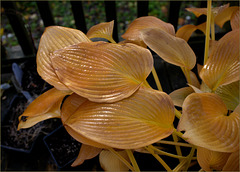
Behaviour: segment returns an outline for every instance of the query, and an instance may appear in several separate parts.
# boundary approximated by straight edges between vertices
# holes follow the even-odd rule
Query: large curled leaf
[[[71,166],[74,167],[80,165],[86,160],[91,159],[97,156],[102,150],[102,149],[94,147],[88,145],[82,144],[80,150],[78,157],[76,159]]]
[[[220,14],[216,16],[215,21],[216,24],[222,28],[225,23],[229,20],[231,19],[233,13],[237,11],[239,8],[240,7],[234,6],[230,7],[229,7],[223,10]]]
[[[104,38],[110,41],[111,42],[115,42],[112,37],[113,29],[114,25],[114,21],[110,21],[112,22],[106,22],[98,24],[90,28],[88,32],[87,31],[87,36],[89,39],[94,38]]]
[[[239,30],[235,30],[228,33],[223,37],[219,40],[214,49],[213,49],[207,62],[204,66],[200,73],[200,76],[205,83],[207,84],[210,89],[215,90],[218,86],[222,85],[226,85],[239,80]]]
[[[141,31],[143,40],[147,46],[158,54],[161,58],[170,63],[178,66],[185,67],[188,69],[192,69],[195,65],[196,61],[196,57],[193,51],[187,43],[186,41],[180,38],[171,35],[159,29],[155,28],[149,28],[151,29],[146,29]]]
[[[56,117],[60,118],[60,107],[63,99],[66,95],[71,94],[68,92],[60,91],[55,88],[52,88],[35,99],[27,108],[22,115],[19,116],[19,120],[20,122],[18,128],[19,129],[24,128],[28,128],[32,126],[41,121],[51,118],[56,118]],[[22,117],[26,117],[26,119],[22,121]]]
[[[140,31],[147,28],[157,28],[164,31],[164,32],[168,33],[172,35],[175,35],[175,31],[173,25],[172,25],[161,20],[153,16],[144,16],[146,17],[141,17],[136,19],[131,23],[126,31],[122,36],[122,38],[127,39],[125,40],[137,41],[141,42],[142,40]]]
[[[51,27],[47,27],[40,40],[40,41],[37,54],[37,70],[39,74],[43,79],[56,88],[60,90],[68,90],[68,89],[65,85],[60,82],[56,75],[51,63],[51,56],[54,51],[76,44],[80,42],[90,42],[90,41],[86,36],[85,34],[78,30],[59,26],[49,26]]]
[[[228,159],[228,160],[224,167],[223,166],[223,171],[240,171],[239,164],[239,150],[238,150],[234,152],[233,152]]]
[[[208,171],[212,171],[214,170],[221,171],[226,163],[228,159],[231,154],[232,153],[227,153],[212,151],[204,148],[198,147],[197,150],[197,159],[199,164],[203,170]]]
[[[88,101],[81,105],[75,113],[66,121],[65,125],[73,131],[87,138],[110,147],[122,149],[134,149],[149,145],[168,136],[173,132],[174,106],[169,96],[163,92],[141,87],[138,91],[128,98],[114,103],[96,103]]]
[[[81,43],[55,52],[52,59],[54,69],[60,80],[70,89],[79,95],[95,102],[114,102],[130,96],[138,89],[141,84],[147,77],[151,71],[153,66],[153,59],[150,51],[134,44],[125,44],[121,45],[103,42],[94,42],[90,43]]]
[[[99,161],[101,166],[104,170],[105,171],[111,171],[109,172],[116,171],[128,171],[129,169],[118,157],[108,150],[104,150],[100,153],[99,157]],[[122,150],[118,150],[120,151],[117,151],[124,159],[130,163],[130,160],[126,152],[127,151]]]
[[[220,97],[215,94],[211,93],[193,93],[184,100],[183,106],[183,113],[178,126],[178,130],[182,131],[183,130],[186,132],[182,135],[187,139],[187,141],[193,144],[210,150],[222,152],[233,152],[239,149],[239,112],[234,110],[228,117],[228,111],[225,104],[223,102]]]
[[[239,16],[240,11],[238,7],[238,10],[237,10],[234,12],[233,13],[230,20],[231,26],[233,31],[234,30],[239,29],[240,25],[239,27],[239,22],[240,14]]]

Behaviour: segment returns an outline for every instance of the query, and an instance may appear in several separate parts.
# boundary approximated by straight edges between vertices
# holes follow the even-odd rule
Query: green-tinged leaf
[[[184,101],[187,96],[194,92],[192,88],[190,87],[183,87],[185,88],[181,88],[176,90],[169,94],[169,95],[173,101],[174,105],[177,106],[182,107],[182,105]]]
[[[226,105],[228,109],[228,110],[232,110],[233,111],[239,104],[239,81],[237,81],[230,84],[221,86],[220,86],[216,89],[215,94],[217,94],[220,98],[221,96],[221,98]]]
[[[88,101],[81,105],[75,113],[66,121],[65,125],[76,133],[94,141],[110,147],[122,149],[133,149],[142,147],[153,143],[168,136],[173,132],[174,106],[169,96],[165,93],[148,88],[141,87],[138,91],[128,98],[114,103],[96,103]]]
[[[208,85],[208,87],[214,91],[218,86],[222,85],[226,85],[239,80],[239,30],[235,30],[228,33],[218,41],[217,45],[215,47],[212,51],[208,60],[201,71],[200,74],[201,79]]]
[[[161,58],[170,63],[178,66],[185,67],[190,70],[191,69],[195,66],[196,61],[196,57],[193,51],[184,39],[178,38],[167,33],[159,29],[155,28],[151,29],[146,29],[141,32],[142,34],[142,38],[145,43],[151,49],[157,53]]]
[[[231,154],[232,153],[227,153],[212,151],[204,148],[198,147],[197,150],[197,160],[202,169],[206,171],[214,171],[212,170],[220,171],[222,170],[228,159]]]
[[[99,160],[100,164],[104,171],[128,171],[129,169],[119,158],[110,151],[108,150],[102,150],[99,156]],[[124,159],[130,163],[129,157],[128,156],[126,152],[127,151],[122,150],[121,151],[117,151],[119,155],[121,155]]]
[[[227,162],[223,168],[223,171],[240,171],[239,164],[239,150],[238,150],[234,152],[229,156],[229,157]]]
[[[41,121],[44,120],[51,118],[60,117],[60,107],[63,99],[66,95],[71,94],[68,92],[60,91],[55,88],[52,88],[35,99],[27,108],[22,115],[19,116],[19,120],[20,122],[18,128],[18,129],[31,127],[32,126]],[[26,119],[22,121],[22,117],[26,117]]]
[[[139,88],[143,81],[145,81],[152,69],[153,65],[153,59],[150,51],[134,44],[125,44],[121,45],[103,42],[94,42],[90,43],[81,43],[55,52],[52,59],[54,69],[60,80],[70,89],[79,95],[95,102],[114,102],[130,96]]]
[[[215,94],[211,93],[193,93],[184,100],[183,106],[183,112],[178,127],[180,131],[184,130],[185,132],[182,136],[190,143],[213,151],[224,152],[233,152],[239,149],[239,121],[240,113],[235,111],[228,115],[228,111],[226,106],[219,96]]]
[[[86,36],[85,34],[78,30],[59,26],[49,26],[51,27],[47,27],[40,40],[40,41],[37,54],[37,70],[39,74],[43,79],[56,88],[60,90],[68,90],[68,88],[62,83],[61,83],[56,75],[51,62],[51,55],[52,55],[54,51],[76,44],[80,42],[90,42],[90,41]]]
[[[222,14],[217,15],[215,19],[215,23],[220,27],[222,28],[225,23],[226,22],[230,20],[233,13],[239,9],[239,7],[235,6],[231,6],[233,7],[229,7],[225,9],[220,13]]]
[[[136,41],[142,41],[141,34],[140,32],[144,29],[149,28],[157,28],[163,31],[172,35],[175,35],[175,31],[173,25],[172,25],[169,23],[167,23],[153,16],[143,16],[145,17],[140,17],[136,19],[131,23],[126,31],[121,37],[127,40]]]
[[[82,164],[85,160],[88,160],[93,158],[97,156],[102,150],[102,149],[94,147],[88,145],[82,144],[81,147],[80,151],[77,158],[76,159],[71,166],[74,167],[75,167]]]
[[[87,36],[89,39],[94,38],[104,38],[108,40],[113,43],[114,42],[115,42],[112,37],[113,29],[114,25],[114,21],[110,21],[112,22],[106,22],[95,25],[89,29],[88,33],[87,31]]]

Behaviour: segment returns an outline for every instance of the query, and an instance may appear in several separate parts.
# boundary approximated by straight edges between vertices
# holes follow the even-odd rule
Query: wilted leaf
[[[99,161],[101,166],[104,170],[105,171],[127,171],[130,169],[121,161],[120,161],[118,157],[111,152],[107,150],[103,150],[100,154],[99,157]],[[122,157],[130,163],[129,157],[128,156],[126,152],[127,151],[121,150],[123,151],[117,151]]]
[[[88,33],[87,31],[87,36],[89,39],[94,38],[104,38],[110,41],[111,42],[115,42],[112,37],[113,29],[114,25],[114,21],[110,21],[112,22],[106,22],[95,25],[89,29]]]
[[[240,171],[239,164],[239,150],[236,150],[238,151],[232,153],[228,159],[228,160],[224,167],[223,166],[223,171]]]
[[[227,153],[212,151],[204,148],[198,147],[197,150],[197,159],[199,164],[203,170],[208,171],[214,171],[212,170],[220,171],[222,170],[228,159],[231,154],[232,153]]]
[[[178,38],[167,33],[159,29],[154,28],[152,29],[146,29],[141,32],[143,41],[146,43],[148,47],[157,53],[161,58],[170,63],[178,66],[185,67],[188,69],[192,69],[195,65],[196,61],[196,57],[193,51],[184,39]]]
[[[163,31],[172,35],[175,35],[175,31],[173,25],[172,25],[161,20],[153,16],[147,16],[143,17],[140,17],[136,19],[131,23],[126,31],[121,37],[127,40],[136,41],[142,41],[141,34],[140,32],[144,29],[149,28],[157,28]]]
[[[52,58],[54,68],[60,80],[70,89],[79,95],[95,102],[114,102],[130,96],[132,94],[137,90],[143,81],[145,81],[152,69],[153,65],[153,59],[150,51],[134,44],[126,44],[122,45],[103,42],[93,42],[91,43],[81,43],[56,52]]]
[[[230,84],[221,86],[220,86],[216,89],[215,94],[216,94],[221,97],[221,98],[226,105],[228,109],[228,110],[232,110],[232,111],[238,106],[239,102],[239,81],[237,81]]]
[[[41,121],[51,118],[59,117],[60,119],[60,107],[63,99],[66,95],[71,94],[68,92],[60,91],[55,88],[52,88],[35,99],[27,108],[22,115],[19,116],[19,120],[20,122],[18,128],[19,129],[24,128],[28,128],[32,126]],[[26,120],[22,120],[22,117],[26,117]]]
[[[216,15],[215,22],[218,26],[222,28],[225,23],[226,22],[231,19],[232,14],[240,8],[236,6],[231,6],[233,7],[229,7],[225,9],[217,16]]]
[[[125,149],[133,149],[142,147],[153,143],[168,136],[173,132],[174,106],[169,96],[165,93],[148,88],[141,87],[138,91],[128,98],[114,103],[102,103],[86,102],[65,122],[66,126],[76,133],[78,133],[94,141],[114,148]]]
[[[184,101],[187,96],[194,92],[192,88],[190,87],[183,87],[185,88],[181,88],[176,90],[169,94],[169,95],[173,101],[174,105],[177,106],[182,107],[182,105]]]
[[[47,27],[40,40],[40,41],[37,54],[37,70],[40,76],[47,82],[55,87],[60,90],[68,90],[68,88],[63,84],[58,79],[52,66],[51,57],[52,53],[57,50],[82,42],[90,42],[90,41],[86,36],[85,34],[78,30],[59,26],[49,26],[51,27]]]
[[[239,80],[239,30],[235,30],[228,33],[223,37],[219,40],[216,46],[212,51],[209,58],[200,73],[200,76],[204,82],[208,85],[208,87],[214,91],[218,86],[222,85],[226,85]]]
[[[223,101],[216,94],[210,93],[193,93],[184,100],[183,106],[183,112],[178,126],[178,130],[182,131],[183,130],[186,132],[182,136],[187,139],[188,142],[193,144],[210,150],[222,152],[233,152],[239,149],[239,112],[233,111],[228,117],[228,111]]]
[[[82,164],[85,160],[91,159],[97,156],[102,150],[102,149],[94,147],[88,145],[82,144],[81,147],[80,151],[78,156],[71,166],[74,167],[75,167]]]

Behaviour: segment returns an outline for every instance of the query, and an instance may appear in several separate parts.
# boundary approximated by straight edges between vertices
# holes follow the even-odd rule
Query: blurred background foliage
[[[37,8],[36,2],[32,1],[18,1],[17,4],[18,14],[24,19],[25,25],[32,37],[36,46],[38,46],[39,41],[42,34],[44,30],[44,26]],[[116,1],[117,14],[118,26],[119,35],[122,35],[126,30],[128,26],[133,20],[137,18],[137,1]],[[65,0],[61,1],[49,1],[50,7],[52,11],[56,25],[64,26],[68,27],[75,28],[75,24],[71,9],[71,5],[69,1]],[[88,29],[94,25],[101,22],[105,22],[105,10],[103,1],[83,1],[83,5],[86,23]],[[4,47],[12,47],[18,45],[17,40],[5,14],[3,8],[1,10],[1,42]],[[199,7],[201,1],[195,0],[197,1],[183,1],[181,5],[179,20],[179,27],[186,24],[196,24],[196,17],[191,13],[185,10],[185,8],[194,7]],[[169,1],[161,1],[153,0],[149,2],[149,11],[148,15],[155,16],[162,20],[167,22],[168,15]],[[218,6],[226,3],[229,1],[214,1],[212,6]]]

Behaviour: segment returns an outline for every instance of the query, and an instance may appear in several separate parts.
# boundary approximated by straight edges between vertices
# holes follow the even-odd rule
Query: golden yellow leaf
[[[153,65],[153,58],[149,50],[133,44],[125,44],[121,45],[103,42],[93,42],[91,43],[81,43],[56,52],[53,54],[52,60],[55,71],[61,81],[70,89],[79,95],[95,102],[114,102],[130,96],[139,88],[143,81],[145,81],[152,69]]]
[[[208,87],[214,91],[218,86],[222,85],[226,85],[239,80],[239,30],[235,30],[228,33],[223,37],[220,39],[210,55],[210,56],[200,73],[200,76],[203,81],[208,85]]]
[[[110,21],[112,22],[105,22],[95,25],[89,29],[88,33],[87,31],[87,36],[89,39],[94,38],[103,38],[109,40],[111,42],[115,42],[112,37],[113,29],[114,25],[114,21]]]
[[[71,166],[74,167],[75,167],[82,164],[85,160],[91,159],[97,156],[102,150],[102,149],[94,147],[88,145],[82,144],[80,150],[78,157],[76,159]]]
[[[141,87],[138,91],[128,98],[122,100],[114,103],[101,103],[87,102],[82,105],[78,109],[65,123],[66,126],[75,132],[87,138],[110,147],[122,149],[134,149],[149,145],[168,136],[173,132],[174,106],[169,96],[162,92],[148,88]]]
[[[228,159],[231,154],[232,153],[226,153],[213,151],[200,147],[198,147],[197,150],[197,160],[202,169],[206,171],[214,171],[212,170],[220,171],[222,170]]]
[[[178,130],[186,132],[182,136],[187,139],[188,142],[193,144],[213,151],[226,152],[233,152],[239,149],[239,145],[239,112],[234,111],[229,116],[226,106],[219,96],[215,94],[211,93],[191,93],[185,100],[183,104],[183,112],[178,126]]]
[[[80,42],[90,42],[90,41],[86,36],[85,34],[78,30],[59,26],[49,26],[51,27],[47,27],[40,40],[40,41],[37,54],[37,70],[39,74],[43,79],[56,88],[60,90],[68,90],[68,88],[58,79],[52,66],[51,57],[54,51],[76,44]]]
[[[149,28],[151,29],[146,29],[142,31],[141,30],[143,40],[147,46],[155,52],[163,59],[169,63],[173,64],[178,66],[185,67],[190,70],[191,69],[195,66],[196,61],[196,57],[193,51],[187,43],[186,41],[180,38],[171,35],[159,29],[155,28]]]
[[[172,35],[175,35],[175,31],[173,25],[172,25],[161,20],[153,16],[143,16],[145,17],[140,17],[134,20],[129,26],[126,31],[121,37],[127,40],[134,41],[138,41],[136,42],[142,41],[141,34],[141,30],[148,28],[157,28],[164,31],[164,32],[168,33]]]
[[[240,171],[239,164],[239,150],[238,150],[234,152],[233,152],[228,159],[228,160],[224,167],[223,166],[223,171]]]
[[[215,94],[217,94],[220,98],[221,96],[221,98],[226,105],[228,110],[232,110],[233,111],[239,104],[239,81],[237,81],[230,84],[221,86],[220,86],[216,89]]]
[[[240,8],[236,6],[231,6],[233,7],[229,7],[223,10],[220,14],[215,17],[215,22],[218,26],[222,28],[225,23],[226,22],[231,19],[232,14]]]
[[[51,118],[60,117],[60,107],[63,99],[66,95],[70,94],[70,92],[60,91],[55,88],[52,88],[41,95],[34,100],[27,108],[22,115],[19,116],[19,120],[20,122],[18,128],[19,129],[24,128],[28,128],[43,120],[45,120]],[[22,117],[26,117],[26,120],[22,120]]]
[[[194,92],[192,88],[190,87],[185,87],[178,89],[169,94],[169,95],[171,98],[175,106],[183,107],[182,106],[182,105],[184,101],[187,96]]]
[[[105,171],[127,171],[130,169],[121,161],[120,161],[118,157],[108,150],[104,150],[100,153],[99,157],[99,161],[101,166],[104,170]],[[127,151],[122,150],[121,151],[117,151],[124,159],[130,163],[130,160],[126,152]]]

